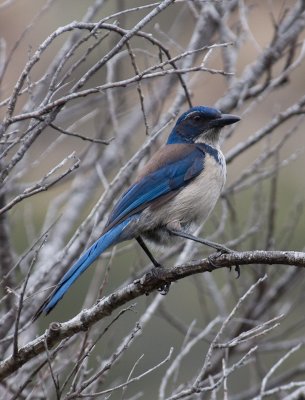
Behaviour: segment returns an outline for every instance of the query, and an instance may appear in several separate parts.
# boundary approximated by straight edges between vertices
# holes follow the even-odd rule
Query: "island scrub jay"
[[[221,127],[235,123],[241,119],[237,116],[221,113],[218,109],[202,106],[192,108],[180,116],[171,132],[165,145],[157,151],[140,173],[136,181],[121,197],[110,214],[109,219],[100,238],[93,244],[65,274],[51,294],[38,310],[35,317],[39,316],[41,312],[49,313],[56,305],[73,283],[107,248],[125,240],[136,239],[156,267],[160,267],[146,245],[144,239],[163,245],[169,244],[176,236],[187,238],[207,245],[219,251],[229,251],[225,247],[209,241],[195,237],[191,234],[198,222],[202,223],[208,216],[213,209],[225,183],[226,173],[225,159],[219,147],[219,139]]]

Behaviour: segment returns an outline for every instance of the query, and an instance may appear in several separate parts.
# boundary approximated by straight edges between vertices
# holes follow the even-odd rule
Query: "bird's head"
[[[221,128],[234,123],[240,120],[238,116],[220,113],[222,112],[217,109],[203,106],[197,106],[191,108],[180,116],[168,138],[167,144],[182,143],[189,143],[204,142],[213,145],[217,145],[219,141],[219,136]]]

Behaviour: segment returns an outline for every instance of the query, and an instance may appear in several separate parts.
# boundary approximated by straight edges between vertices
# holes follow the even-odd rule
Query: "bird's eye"
[[[199,115],[195,115],[194,117],[193,115],[193,120],[195,121],[199,121],[201,119]]]

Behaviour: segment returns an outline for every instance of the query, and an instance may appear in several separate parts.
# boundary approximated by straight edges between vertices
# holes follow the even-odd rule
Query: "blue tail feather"
[[[120,242],[120,238],[121,234],[129,222],[129,218],[120,224],[114,227],[99,238],[76,262],[66,273],[59,282],[55,291],[51,296],[47,303],[43,306],[39,313],[44,312],[47,314],[52,310],[64,295],[70,287],[81,274],[110,246]],[[126,237],[123,238],[126,240]]]

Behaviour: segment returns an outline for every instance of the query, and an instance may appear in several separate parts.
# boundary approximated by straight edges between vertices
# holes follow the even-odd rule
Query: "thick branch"
[[[82,331],[86,331],[93,324],[107,316],[111,315],[114,310],[132,300],[142,295],[146,295],[158,289],[165,282],[173,282],[181,279],[187,276],[209,271],[210,272],[219,268],[230,267],[237,265],[260,264],[278,264],[293,265],[299,267],[305,267],[305,253],[293,251],[250,251],[246,252],[233,252],[229,254],[225,254],[213,259],[212,265],[207,258],[188,263],[169,269],[162,269],[158,270],[158,274],[147,273],[143,278],[135,281],[97,302],[94,306],[89,309],[85,309],[72,319],[66,322],[62,323],[55,322],[50,324],[49,329],[42,335],[18,350],[16,357],[10,356],[0,364],[0,380],[4,379],[30,360],[45,351],[45,342],[51,348],[60,341]]]

